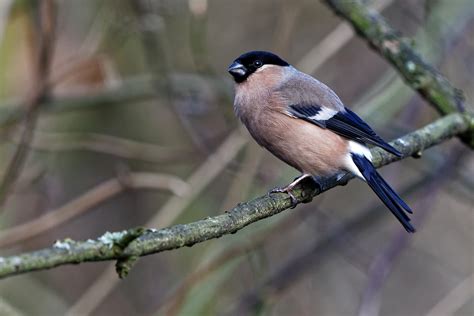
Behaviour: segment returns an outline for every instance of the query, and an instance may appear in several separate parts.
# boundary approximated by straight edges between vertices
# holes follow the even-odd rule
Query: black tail
[[[405,212],[412,213],[411,209],[391,187],[387,183],[380,175],[369,160],[362,156],[356,154],[352,154],[352,159],[370,187],[401,223],[408,232],[414,233],[415,229],[410,222],[410,219]]]

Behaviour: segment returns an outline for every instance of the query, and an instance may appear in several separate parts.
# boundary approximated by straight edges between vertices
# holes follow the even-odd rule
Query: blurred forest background
[[[0,0],[0,177],[18,178],[9,184],[0,206],[0,242],[2,256],[51,246],[54,240],[68,238],[83,240],[139,225],[159,228],[212,216],[291,181],[298,173],[258,147],[232,114],[233,86],[226,70],[231,61],[245,51],[259,49],[274,51],[303,71],[307,71],[332,87],[346,104],[360,114],[386,139],[399,137],[436,119],[439,115],[399,77],[395,70],[352,32],[351,28],[320,1],[109,0],[52,1],[39,21],[40,1]],[[102,262],[67,266],[5,279],[0,282],[0,310],[3,315],[215,315],[356,315],[374,315],[443,315],[449,309],[457,316],[474,314],[474,229],[473,220],[474,156],[455,138],[423,153],[421,159],[407,159],[383,168],[381,172],[415,210],[416,235],[408,235],[365,185],[358,180],[334,189],[297,208],[252,225],[235,234],[186,248],[141,258],[126,279],[118,280],[111,262]],[[474,102],[474,0],[386,0],[374,2],[391,25],[413,40],[416,49],[466,95],[468,105]],[[25,156],[24,165],[10,165],[15,153]]]

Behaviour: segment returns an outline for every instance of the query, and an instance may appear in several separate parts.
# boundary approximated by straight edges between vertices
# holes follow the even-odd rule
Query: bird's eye
[[[254,63],[254,66],[257,68],[261,67],[263,65],[262,61],[258,60],[257,59]]]

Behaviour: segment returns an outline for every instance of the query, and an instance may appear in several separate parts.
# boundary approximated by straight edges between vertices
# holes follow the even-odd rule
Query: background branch
[[[62,206],[56,209],[48,211],[43,215],[33,220],[1,231],[0,234],[0,248],[10,246],[38,235],[62,224],[80,215],[98,205],[108,200],[129,189],[145,189],[168,190],[177,195],[181,196],[189,190],[187,183],[174,176],[162,174],[158,174],[139,172],[131,172],[103,182]]]
[[[198,153],[190,149],[182,147],[161,146],[156,144],[144,142],[108,135],[93,133],[54,133],[37,131],[34,138],[30,144],[30,148],[34,150],[50,152],[85,151],[89,151],[106,154],[126,159],[163,164],[167,164],[188,161],[190,160],[190,156],[195,157]],[[12,139],[12,142],[20,142],[16,139]]]
[[[440,114],[444,115],[455,112],[464,112],[466,107],[462,91],[453,87],[449,81],[440,73],[423,59],[413,48],[413,43],[406,39],[401,37],[399,32],[390,26],[380,14],[364,5],[361,1],[357,0],[350,1],[342,0],[324,0],[336,13],[351,23],[357,33],[367,40],[371,47],[383,56],[398,70],[409,86],[418,91]],[[470,130],[468,134],[462,135],[462,139],[472,148],[474,148],[474,133]]]

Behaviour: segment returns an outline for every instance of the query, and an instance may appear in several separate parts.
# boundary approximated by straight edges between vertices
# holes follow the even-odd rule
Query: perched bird
[[[303,173],[286,187],[272,190],[271,192],[283,192],[291,196],[293,207],[298,203],[291,190],[302,180],[311,176],[316,182],[323,177],[337,175],[341,177],[348,172],[365,181],[399,221],[408,232],[416,232],[406,213],[412,213],[410,208],[379,174],[371,163],[372,155],[367,145],[378,146],[398,157],[402,154],[382,139],[359,117],[345,106],[333,90],[310,75],[300,72],[275,54],[264,51],[251,51],[240,56],[227,68],[235,82],[235,90],[234,111],[257,142],[281,160]]]

